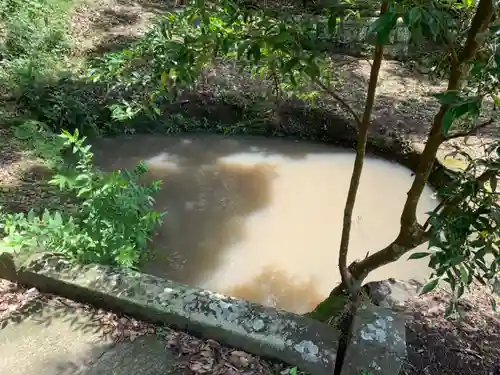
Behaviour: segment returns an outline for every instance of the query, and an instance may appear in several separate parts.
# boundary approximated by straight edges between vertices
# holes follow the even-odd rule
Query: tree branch
[[[353,278],[354,278],[361,282],[365,279],[368,274],[374,270],[387,264],[397,261],[405,254],[417,247],[425,243],[429,240],[429,232],[422,229],[410,236],[408,236],[401,234],[391,243],[384,248],[372,254],[360,261],[355,261],[349,265],[349,270]],[[345,285],[341,283],[331,291],[330,296],[338,296],[345,292]]]
[[[420,158],[420,162],[415,173],[415,178],[408,193],[401,217],[401,231],[409,231],[417,225],[416,210],[420,197],[427,182],[434,163],[436,154],[441,144],[447,138],[443,135],[442,128],[443,119],[450,106],[443,104],[434,118],[432,126],[423,152]],[[450,67],[450,72],[447,90],[459,90],[467,69],[464,63],[469,60],[473,59],[484,40],[483,32],[486,30],[493,13],[493,5],[492,0],[480,0],[475,14],[472,21],[464,47],[458,58],[458,63],[454,64]]]
[[[419,225],[416,216],[416,209],[433,167],[439,147],[446,139],[442,131],[442,124],[444,116],[450,106],[442,105],[435,117],[424,149],[419,162],[412,185],[408,193],[400,220],[401,224],[398,236],[394,241],[383,249],[358,262],[349,265],[347,274],[358,281],[362,281],[370,272],[386,264],[396,261],[404,254],[427,241],[429,233],[424,231],[423,227]],[[484,39],[481,34],[486,30],[490,18],[493,13],[493,5],[492,0],[480,0],[470,28],[465,45],[459,56],[459,62],[451,66],[448,85],[448,90],[458,90],[466,72],[465,62],[473,58],[482,44]],[[350,287],[344,281],[344,274],[342,283],[335,288],[330,295],[334,296]],[[344,245],[338,259],[345,262],[346,249]],[[342,267],[346,264],[339,262],[339,267],[342,275]]]
[[[482,123],[477,125],[473,128],[469,130],[465,131],[457,132],[450,135],[446,136],[445,140],[449,140],[472,135],[475,135],[478,130],[487,126],[495,122],[494,118],[490,118],[490,119]]]
[[[436,213],[440,211],[445,205],[446,204],[446,200],[442,200],[438,205],[432,212],[432,213]],[[423,229],[426,230],[429,228],[430,224],[431,215],[430,217],[430,214],[423,225]]]
[[[346,287],[351,297],[349,308],[346,319],[341,327],[341,332],[337,349],[337,355],[334,368],[334,375],[341,375],[348,346],[351,340],[353,325],[352,323],[360,302],[360,292],[362,279],[354,278],[347,265],[347,258],[349,246],[353,212],[362,172],[368,139],[368,132],[371,121],[372,111],[375,99],[378,80],[380,69],[384,54],[384,44],[377,43],[375,49],[373,63],[371,69],[364,111],[361,121],[351,108],[344,101],[344,107],[349,108],[351,113],[358,123],[358,138],[356,148],[356,155],[348,192],[344,210],[341,238],[339,250],[338,265],[341,276],[342,282]],[[387,10],[389,5],[388,0],[383,0],[380,12],[382,16]]]
[[[358,128],[361,124],[361,120],[357,114],[351,106],[337,93],[332,89],[331,89],[324,84],[320,81],[315,79],[314,83],[327,93],[342,106],[345,110],[351,114],[355,121],[358,126]]]

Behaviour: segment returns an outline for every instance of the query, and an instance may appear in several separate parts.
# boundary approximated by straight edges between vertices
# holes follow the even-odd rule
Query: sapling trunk
[[[361,283],[350,272],[347,266],[347,258],[349,247],[350,234],[352,225],[352,217],[358,190],[362,173],[368,138],[368,132],[371,121],[371,116],[376,94],[376,90],[380,68],[383,59],[384,45],[380,42],[376,44],[370,76],[365,106],[361,122],[358,122],[358,137],[356,149],[356,155],[349,188],[344,211],[342,232],[341,237],[338,265],[343,284],[347,287],[351,300],[342,325],[335,367],[334,371],[334,375],[340,375],[341,373],[344,360],[351,336],[353,319],[358,307],[359,294]],[[388,6],[388,1],[383,1],[381,8],[381,16],[387,12]]]

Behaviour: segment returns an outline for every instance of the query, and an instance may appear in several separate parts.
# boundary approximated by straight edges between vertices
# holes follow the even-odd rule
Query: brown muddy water
[[[344,206],[354,159],[353,152],[323,144],[262,137],[226,137],[219,135],[185,135],[179,136],[136,135],[98,140],[94,144],[97,164],[105,169],[131,168],[142,159],[149,167],[147,180],[160,179],[164,181],[162,190],[156,197],[156,209],[169,212],[155,237],[153,259],[143,267],[143,271],[177,281],[299,313],[308,311],[324,298],[340,279],[337,269],[337,258]],[[375,157],[367,157],[355,209],[349,256],[350,260],[358,259],[387,245],[397,235],[401,210],[412,179],[410,171],[404,167]],[[430,274],[425,260],[405,259],[372,272],[368,280],[377,280],[392,277],[404,280],[415,279],[422,282]],[[426,213],[437,205],[430,188],[426,188],[419,206],[419,214],[423,221]]]

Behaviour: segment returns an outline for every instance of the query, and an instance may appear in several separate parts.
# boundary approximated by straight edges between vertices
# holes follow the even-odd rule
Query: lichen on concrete
[[[365,304],[358,309],[353,324],[353,337],[351,343],[348,348],[345,361],[348,364],[342,375],[360,374],[362,370],[368,370],[374,375],[397,375],[401,367],[402,360],[406,354],[405,329],[404,320],[388,308],[376,306],[371,304]]]
[[[130,270],[118,269],[97,265],[75,265],[66,259],[46,253],[37,255],[21,262],[13,262],[17,279],[25,284],[35,284],[39,289],[75,299],[117,309],[142,319],[164,324],[244,350],[259,355],[276,359],[302,368],[312,373],[323,375],[330,375],[335,361],[335,356],[338,340],[338,334],[335,329],[312,319],[287,312],[266,307],[243,300],[204,290]]]
[[[390,346],[394,346],[403,340],[398,331],[393,325],[395,320],[393,316],[389,315],[381,315],[380,313],[374,312],[375,320],[371,323],[367,323],[361,328],[360,333],[360,338],[367,341],[371,342],[376,341],[382,344],[386,343]]]
[[[306,317],[266,307],[243,300],[204,290],[130,270],[118,269],[97,265],[76,265],[62,257],[47,253],[40,253],[30,257],[10,258],[0,255],[0,276],[53,293],[83,302],[93,303],[102,307],[116,309],[138,318],[184,330],[196,335],[216,340],[225,345],[235,347],[257,355],[273,358],[301,368],[311,373],[321,375],[331,375],[334,366],[339,335],[334,328]],[[353,338],[347,352],[343,375],[359,374],[361,370],[369,369],[374,375],[396,375],[405,354],[404,322],[391,311],[385,308],[369,304],[361,307],[354,319]]]

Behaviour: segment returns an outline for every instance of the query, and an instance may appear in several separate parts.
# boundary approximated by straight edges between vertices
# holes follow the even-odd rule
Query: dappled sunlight
[[[3,155],[8,155],[7,149],[0,151],[0,160],[4,161],[0,163],[0,207],[6,208],[10,210],[27,212],[32,208],[38,207],[44,200],[48,203],[44,198],[50,198],[46,191],[40,186],[45,185],[45,180],[50,174],[49,168],[40,163],[34,158],[21,151],[9,155],[14,157],[9,159],[3,158]]]

